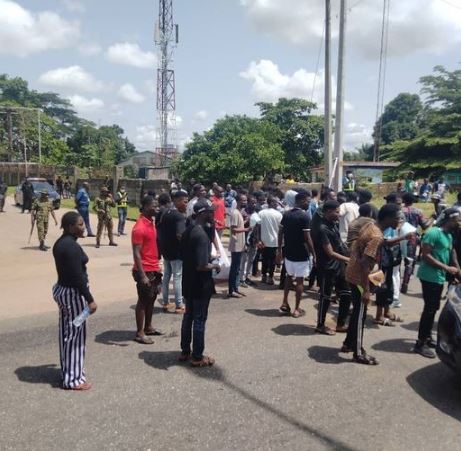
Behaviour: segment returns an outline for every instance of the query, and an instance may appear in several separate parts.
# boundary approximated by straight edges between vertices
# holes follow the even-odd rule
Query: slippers
[[[145,335],[148,336],[160,336],[164,335],[164,333],[156,329],[152,329],[152,330],[145,331]]]
[[[391,327],[395,327],[395,326],[392,321],[388,318],[384,318],[380,320],[376,320],[376,318],[373,322],[374,324],[384,326]]]
[[[361,364],[370,365],[375,365],[375,366],[379,364],[379,361],[375,358],[366,354],[361,354],[363,355],[358,355],[353,357],[353,362]]]
[[[403,321],[400,317],[392,313],[390,316],[388,316],[385,318],[393,322],[402,323]]]
[[[290,314],[291,312],[291,308],[287,305],[283,305],[283,303],[281,307],[279,307],[279,311],[284,314]]]
[[[191,365],[194,367],[204,367],[211,366],[215,363],[215,359],[211,358],[213,357],[203,356],[201,360],[193,360],[191,361]]]
[[[297,309],[296,311],[295,309],[291,316],[294,318],[298,318],[305,315],[305,311],[302,309]]]
[[[86,391],[91,389],[92,388],[92,384],[89,382],[85,382],[75,387],[64,387],[65,390],[78,391]]]
[[[134,339],[137,343],[151,345],[149,344],[154,344],[154,340],[144,335],[145,336],[140,336],[136,335]]]
[[[324,326],[320,327],[316,327],[315,331],[320,334],[325,335],[331,336],[336,335],[336,332],[332,329],[327,326]]]

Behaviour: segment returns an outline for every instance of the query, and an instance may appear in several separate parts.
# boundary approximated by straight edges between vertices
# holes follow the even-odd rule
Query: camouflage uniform
[[[38,238],[41,244],[44,242],[48,231],[49,217],[50,213],[54,210],[52,203],[47,199],[45,200],[38,198],[33,201],[32,210],[35,214],[36,225],[37,225]]]
[[[107,228],[108,235],[110,243],[113,243],[113,222],[111,214],[111,207],[115,207],[116,205],[114,201],[111,197],[103,198],[104,197],[99,197],[95,199],[93,207],[94,211],[97,213],[98,219],[97,232],[96,239],[97,245],[99,245],[104,226]],[[104,213],[100,211],[101,209]]]

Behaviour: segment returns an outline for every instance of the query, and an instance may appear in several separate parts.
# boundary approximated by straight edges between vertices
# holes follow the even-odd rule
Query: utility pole
[[[336,108],[335,126],[334,157],[336,160],[336,168],[334,176],[334,187],[336,191],[342,191],[343,171],[343,158],[344,154],[343,149],[343,137],[344,115],[344,96],[345,74],[345,43],[346,33],[347,11],[347,0],[341,0],[340,13],[339,45],[338,52],[338,66],[337,85]]]
[[[331,99],[332,95],[331,88],[331,0],[325,0],[325,73],[324,118],[324,147],[325,169],[325,181],[327,185],[330,183],[332,172],[332,150],[331,121]]]

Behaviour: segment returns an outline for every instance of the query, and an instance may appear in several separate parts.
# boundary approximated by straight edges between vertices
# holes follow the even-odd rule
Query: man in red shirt
[[[223,195],[223,188],[219,186],[213,186],[213,195],[211,198],[212,203],[214,207],[214,213],[215,229],[220,237],[221,239],[223,231],[225,227],[225,215],[226,211],[224,198]]]
[[[154,198],[148,195],[143,198],[141,205],[141,214],[132,230],[132,244],[134,260],[133,277],[137,286],[138,300],[135,311],[137,328],[136,341],[142,344],[153,344],[154,342],[150,336],[155,335],[162,335],[162,333],[152,327],[152,319],[154,303],[162,284],[162,273],[160,272],[159,255],[157,245],[157,233],[153,220],[156,210],[156,202]]]

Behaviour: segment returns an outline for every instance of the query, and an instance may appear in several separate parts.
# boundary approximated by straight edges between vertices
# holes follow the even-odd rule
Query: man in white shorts
[[[295,207],[291,210],[285,212],[282,219],[279,231],[277,257],[278,262],[281,262],[284,256],[287,275],[285,280],[283,301],[280,310],[283,313],[290,314],[296,319],[306,312],[299,308],[304,286],[304,279],[310,274],[310,263],[309,259],[310,255],[314,255],[313,244],[310,235],[310,218],[307,212],[311,197],[310,192],[304,191],[296,195],[295,200]],[[295,308],[292,312],[288,300],[288,296],[292,283],[295,278],[296,286],[296,299]],[[284,248],[284,254],[282,258],[282,245]]]

